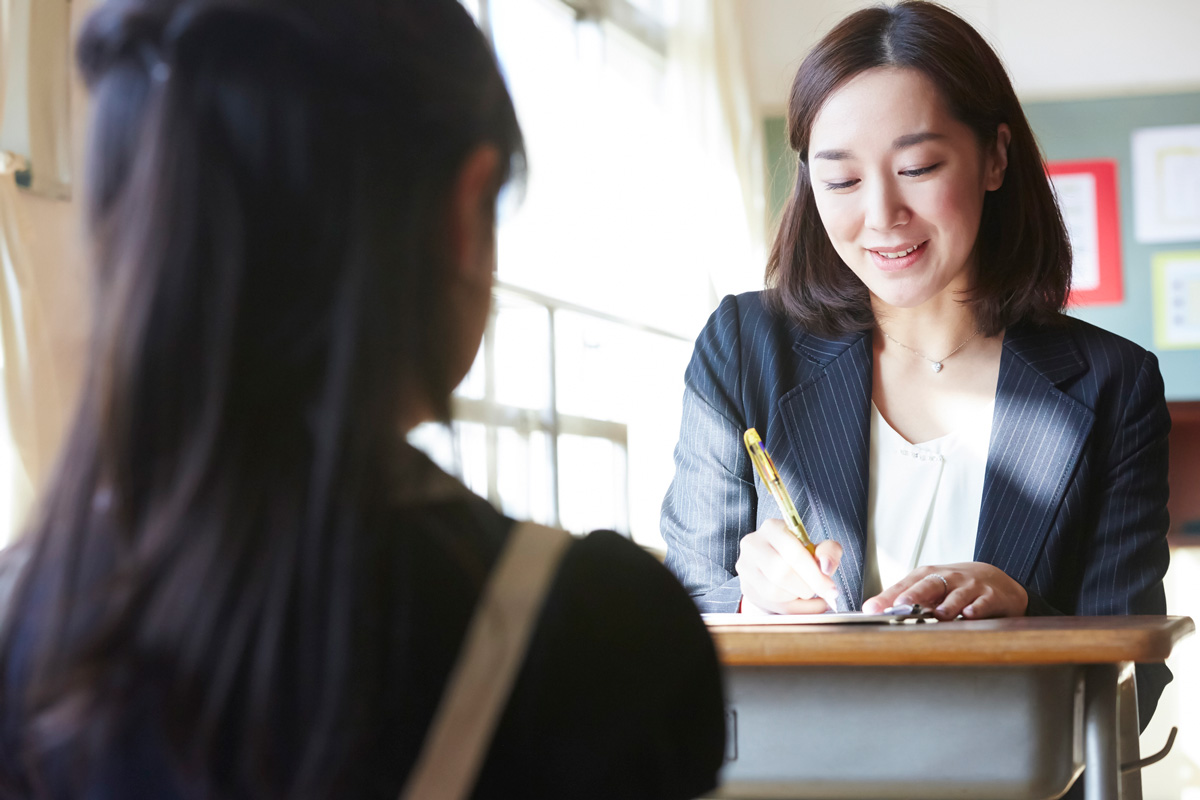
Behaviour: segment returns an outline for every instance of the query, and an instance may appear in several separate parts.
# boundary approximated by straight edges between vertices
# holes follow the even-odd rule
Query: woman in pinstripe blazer
[[[699,338],[687,374],[676,474],[662,509],[668,563],[704,611],[759,610],[796,613],[883,608],[899,602],[935,607],[940,618],[1057,614],[1165,614],[1162,580],[1167,568],[1167,435],[1170,424],[1156,357],[1129,341],[1062,314],[1070,285],[1071,249],[1034,138],[1000,62],[985,41],[961,19],[937,5],[911,0],[850,15],[818,44],[795,76],[789,107],[789,141],[800,157],[797,177],[768,266],[766,292],[724,298]],[[928,442],[990,419],[985,457],[978,459],[981,493],[935,498],[971,524],[921,535],[965,538],[968,555],[955,563],[926,562],[914,553],[916,568],[897,582],[870,587],[878,566],[875,542],[891,534],[871,430],[873,413],[908,442]],[[788,533],[742,448],[742,432],[757,428],[818,547],[812,557]],[[1141,720],[1147,721],[1170,672],[1158,666],[1138,669]],[[906,475],[889,474],[890,485],[904,485]]]

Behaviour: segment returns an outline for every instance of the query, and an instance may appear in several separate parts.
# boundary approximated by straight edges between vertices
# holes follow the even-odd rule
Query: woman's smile
[[[879,269],[886,272],[893,272],[905,269],[917,263],[926,253],[927,240],[912,245],[893,247],[869,248],[868,252]]]

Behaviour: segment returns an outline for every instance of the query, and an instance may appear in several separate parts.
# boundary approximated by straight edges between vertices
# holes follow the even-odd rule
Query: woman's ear
[[[1002,186],[1008,161],[1008,148],[1011,141],[1011,132],[1008,124],[1002,123],[998,126],[994,143],[987,154],[985,163],[986,175],[986,191],[992,191],[997,190]]]
[[[447,281],[449,308],[450,337],[447,363],[452,385],[458,383],[470,368],[485,331],[490,310],[495,258],[495,231],[496,201],[501,179],[499,151],[494,146],[484,145],[475,149],[463,160],[451,187],[448,206],[446,254],[449,259]]]
[[[500,157],[498,150],[490,145],[482,145],[473,150],[462,163],[451,190],[448,227],[448,251],[456,277],[474,282],[485,274],[490,281],[494,249],[495,205],[498,188],[498,172]]]

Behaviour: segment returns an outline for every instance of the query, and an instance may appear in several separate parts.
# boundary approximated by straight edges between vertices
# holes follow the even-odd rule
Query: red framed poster
[[[1084,305],[1119,303],[1123,301],[1120,224],[1117,190],[1117,162],[1111,159],[1050,162],[1047,167],[1071,242],[1074,261],[1070,305]]]

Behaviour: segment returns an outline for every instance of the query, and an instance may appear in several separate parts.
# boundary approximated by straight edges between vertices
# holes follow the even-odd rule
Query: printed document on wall
[[[1153,259],[1154,283],[1155,343],[1158,349],[1173,349],[1200,348],[1200,250],[1195,251],[1165,252],[1156,254]]]
[[[1090,160],[1049,162],[1046,166],[1071,243],[1073,263],[1070,305],[1088,305],[1122,302],[1124,296],[1121,261],[1120,216],[1117,192],[1117,162],[1111,158]]]
[[[1144,243],[1200,241],[1200,125],[1180,125],[1137,129],[1132,135],[1135,228],[1137,239]]]

